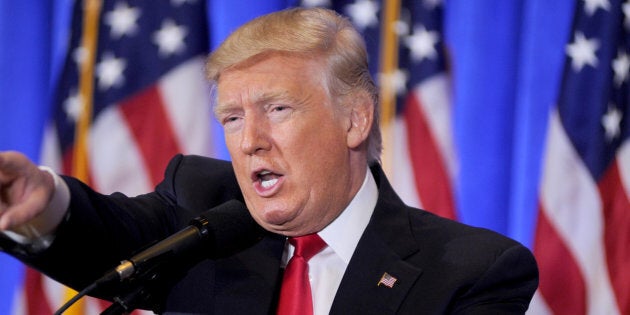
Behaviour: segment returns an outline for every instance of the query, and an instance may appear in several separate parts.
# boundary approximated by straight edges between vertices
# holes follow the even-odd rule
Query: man
[[[243,199],[255,221],[269,232],[259,243],[232,256],[206,260],[194,265],[182,260],[149,285],[153,293],[144,305],[163,312],[217,314],[269,314],[282,307],[286,290],[281,290],[281,270],[293,254],[295,237],[317,235],[326,245],[308,261],[313,314],[523,314],[537,286],[537,268],[531,253],[518,243],[487,230],[469,227],[404,205],[392,189],[379,165],[380,142],[376,89],[369,74],[363,41],[347,20],[325,9],[292,9],[265,15],[239,28],[208,58],[208,77],[214,87],[216,117],[223,126],[232,164],[202,157],[176,156],[168,166],[164,179],[152,193],[132,198],[118,194],[102,196],[70,177],[54,178],[16,153],[0,154],[1,211],[0,228],[12,239],[4,239],[0,246],[20,259],[63,282],[80,289],[147,244],[176,232],[201,211],[232,199]],[[128,287],[122,286],[96,292],[110,298]]]

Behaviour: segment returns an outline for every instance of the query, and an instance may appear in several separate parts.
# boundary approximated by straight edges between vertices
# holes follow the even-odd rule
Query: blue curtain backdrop
[[[63,37],[63,32],[53,30],[62,30],[66,12],[65,8],[69,7],[67,0],[55,1],[27,0],[23,1],[0,1],[0,150],[17,150],[25,153],[34,160],[38,160],[40,144],[44,123],[49,112],[48,108],[51,83],[58,65]],[[15,289],[22,279],[23,269],[22,265],[12,258],[4,254],[0,254],[0,314],[10,314]]]
[[[460,172],[456,188],[458,210],[463,221],[472,225],[484,226],[510,236],[531,247],[536,216],[538,185],[548,112],[554,102],[559,87],[565,54],[565,45],[569,37],[574,3],[570,0],[549,1],[545,0],[516,1],[488,0],[460,1],[446,1],[445,15],[447,40],[453,59],[452,69],[454,84],[455,141],[460,159]]]
[[[538,184],[548,110],[554,102],[559,85],[564,56],[564,47],[568,39],[574,0],[549,0],[479,0],[469,1],[445,0],[445,22],[446,36],[452,58],[452,69],[454,84],[455,141],[461,161],[456,187],[458,210],[463,222],[491,228],[531,246],[536,216]],[[63,53],[71,0],[55,1],[23,0],[19,1],[0,1],[0,150],[20,150],[37,162],[44,122],[49,112],[49,96]],[[258,15],[286,7],[295,1],[208,0],[211,42],[215,45],[237,26]],[[9,256],[0,253],[0,314],[10,314],[13,292],[21,280],[22,266]],[[227,158],[227,152],[222,152],[221,157]]]

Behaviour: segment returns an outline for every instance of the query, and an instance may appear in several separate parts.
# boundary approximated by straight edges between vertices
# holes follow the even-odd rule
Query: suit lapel
[[[352,313],[365,314],[371,313],[378,314],[394,314],[405,297],[408,291],[423,271],[408,264],[384,244],[375,233],[366,231],[348,267],[335,297],[331,310],[331,314],[348,314]],[[389,275],[392,282],[391,287],[380,283],[385,272]]]
[[[371,169],[379,188],[379,197],[375,210],[367,227],[359,242],[342,280],[331,309],[331,314],[366,313],[391,314],[395,313],[413,285],[421,274],[422,270],[406,262],[405,258],[419,251],[410,229],[405,206],[390,187],[379,166]],[[385,277],[385,283],[380,281],[385,273],[390,276]]]

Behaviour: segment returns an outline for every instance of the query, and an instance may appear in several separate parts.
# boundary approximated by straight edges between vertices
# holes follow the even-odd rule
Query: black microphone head
[[[204,212],[198,218],[193,219],[191,223],[199,228],[205,240],[206,245],[204,250],[210,258],[219,258],[228,256],[245,249],[253,245],[262,239],[265,231],[262,227],[258,225],[249,212],[244,203],[237,200],[231,200]]]

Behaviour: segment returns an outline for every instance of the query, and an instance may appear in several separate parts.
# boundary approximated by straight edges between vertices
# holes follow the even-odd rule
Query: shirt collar
[[[347,264],[348,264],[361,237],[369,222],[377,202],[378,196],[378,189],[373,176],[369,168],[368,169],[363,184],[346,209],[331,223],[318,234],[337,255]]]

